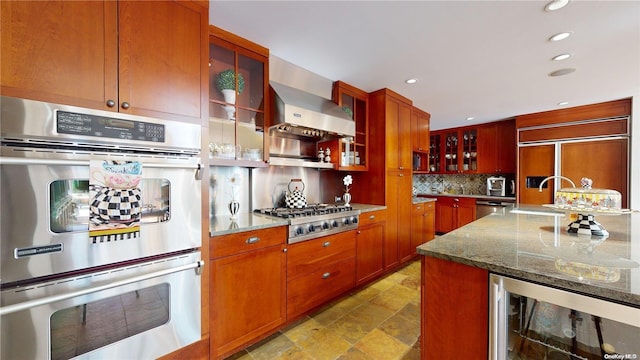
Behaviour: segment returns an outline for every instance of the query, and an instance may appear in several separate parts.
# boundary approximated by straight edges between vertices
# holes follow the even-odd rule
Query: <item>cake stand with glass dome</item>
[[[618,215],[631,213],[631,210],[621,208],[622,197],[620,192],[613,190],[592,188],[592,180],[588,178],[581,178],[581,188],[563,188],[555,192],[554,204],[542,205],[548,207],[571,214],[577,213],[577,219],[569,224],[567,230],[570,233],[574,233],[580,235],[599,236],[608,237],[609,233],[595,218],[596,215]]]

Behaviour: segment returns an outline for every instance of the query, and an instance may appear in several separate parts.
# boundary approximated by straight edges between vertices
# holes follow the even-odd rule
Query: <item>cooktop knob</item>
[[[322,229],[326,229],[324,230],[330,229],[330,225],[329,223],[325,221],[325,222],[322,223]]]
[[[343,222],[345,225],[349,225],[351,222],[351,220],[349,218],[345,218],[344,220],[343,218]]]
[[[337,220],[333,220],[332,225],[332,227],[338,227],[339,225],[338,221]]]
[[[313,225],[308,225],[307,227],[307,231],[310,232],[314,232],[315,230],[315,226]]]
[[[353,224],[357,224],[359,220],[358,219],[357,217],[352,217],[351,223],[352,222]]]
[[[303,235],[304,233],[304,229],[301,227],[296,227],[295,230],[295,234],[298,235]]]

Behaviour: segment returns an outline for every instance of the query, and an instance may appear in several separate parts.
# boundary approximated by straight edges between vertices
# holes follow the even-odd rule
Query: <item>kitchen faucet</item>
[[[539,192],[542,192],[542,187],[545,182],[551,179],[556,178],[560,178],[568,181],[574,188],[576,187],[573,181],[570,179],[566,177],[558,175],[553,175],[555,176],[550,176],[542,180],[539,186]]]

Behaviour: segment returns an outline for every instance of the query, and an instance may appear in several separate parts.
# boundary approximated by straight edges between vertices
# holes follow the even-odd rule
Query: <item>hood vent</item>
[[[274,82],[270,82],[270,90],[273,101],[272,112],[272,117],[274,124],[271,128],[271,132],[275,136],[306,138],[355,137],[355,122],[335,103],[325,98]]]

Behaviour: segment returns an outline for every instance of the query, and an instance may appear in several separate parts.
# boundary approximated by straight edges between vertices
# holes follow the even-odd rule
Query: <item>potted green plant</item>
[[[216,82],[217,87],[223,94],[225,98],[225,102],[235,104],[236,86],[236,73],[231,69],[227,69],[222,71],[217,75]],[[242,75],[238,73],[237,76],[237,94],[241,94],[244,89],[245,83],[244,79]]]

